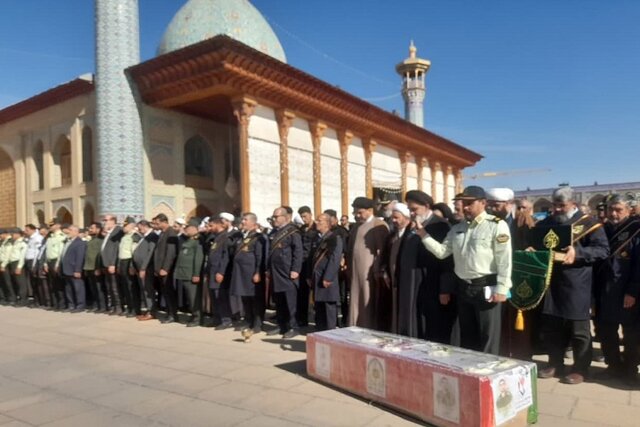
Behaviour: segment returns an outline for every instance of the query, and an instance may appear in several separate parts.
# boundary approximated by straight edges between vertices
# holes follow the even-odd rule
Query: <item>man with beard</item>
[[[299,334],[296,316],[297,302],[297,295],[299,284],[299,277],[302,267],[302,241],[299,230],[291,221],[291,215],[286,207],[280,207],[275,209],[272,217],[274,229],[270,236],[269,251],[267,266],[267,273],[270,278],[273,289],[273,299],[276,305],[276,312],[278,327],[268,332],[269,335],[283,334],[284,338],[291,338]]]
[[[427,249],[441,260],[453,254],[454,262],[454,270],[457,280],[458,312],[460,327],[461,347],[493,354],[499,354],[501,325],[501,302],[506,301],[507,293],[511,287],[512,253],[509,228],[505,221],[486,213],[486,193],[481,187],[469,186],[458,197],[463,203],[466,221],[453,226],[442,243],[429,236],[421,223],[417,221],[417,231]]]
[[[249,335],[261,332],[265,309],[264,264],[263,256],[266,239],[264,235],[258,231],[257,216],[252,213],[245,213],[242,217],[241,225],[242,231],[242,238],[237,243],[235,253],[227,270],[230,283],[230,291],[232,295],[240,297],[243,305],[247,328],[242,332]]]
[[[545,296],[543,308],[543,326],[549,354],[549,365],[538,373],[540,378],[562,377],[562,382],[569,384],[578,384],[583,382],[591,363],[592,353],[592,346],[590,328],[590,313],[592,289],[592,267],[594,263],[608,257],[609,247],[606,235],[601,225],[592,218],[579,212],[572,189],[568,185],[555,190],[552,197],[553,208],[552,215],[536,225],[536,227],[548,227],[560,225],[571,226],[573,231],[572,245],[559,249],[566,252],[554,262],[549,291]],[[564,369],[564,352],[570,341],[573,352],[574,364],[569,374],[565,376]]]
[[[608,367],[602,376],[609,378],[621,378],[633,385],[638,383],[637,366],[639,361],[638,346],[638,309],[637,300],[640,289],[640,222],[630,216],[631,208],[628,199],[620,195],[614,195],[607,201],[608,221],[604,227],[611,250],[611,255],[601,263],[594,276],[594,287],[598,288],[597,296],[596,323],[603,353]],[[617,332],[621,325],[624,338],[624,355],[620,354],[620,340]]]
[[[155,216],[160,233],[154,254],[154,274],[159,284],[158,287],[164,298],[167,310],[167,317],[160,323],[172,323],[177,322],[178,305],[177,296],[173,281],[174,268],[179,246],[179,239],[177,233],[170,225],[167,216],[161,213]]]
[[[202,305],[202,296],[201,275],[204,257],[203,250],[198,232],[198,227],[200,223],[199,219],[192,218],[188,222],[184,229],[187,239],[182,242],[176,261],[174,275],[176,282],[180,283],[187,294],[188,304],[191,314],[191,318],[186,327],[195,327],[200,325]]]
[[[106,295],[104,288],[103,276],[101,270],[101,259],[100,254],[103,241],[102,232],[102,224],[95,222],[89,225],[88,231],[90,239],[87,243],[83,268],[86,281],[89,299],[93,302],[93,312],[104,312],[107,310]]]
[[[487,211],[495,216],[504,220],[508,225],[511,232],[511,238],[512,246],[515,250],[519,243],[515,240],[516,231],[516,223],[514,215],[514,203],[515,196],[513,190],[506,188],[490,188],[487,192]]]
[[[347,324],[347,320],[349,315],[349,291],[348,283],[349,279],[347,270],[346,259],[346,254],[349,244],[349,227],[348,216],[345,215],[341,218],[347,217],[347,227],[344,227],[342,219],[338,222],[337,212],[332,209],[328,209],[323,212],[329,216],[331,228],[331,232],[337,235],[342,240],[343,255],[341,259],[340,271],[338,276],[340,297],[339,304],[339,326],[344,328]]]
[[[233,227],[233,222],[235,218],[232,214],[223,212],[212,223],[216,235],[214,239],[211,243],[208,250],[208,265],[207,269],[209,281],[209,287],[210,299],[213,313],[219,318],[220,323],[216,326],[216,330],[221,330],[226,329],[232,326],[232,315],[230,287],[232,277],[233,259],[237,243],[241,238],[240,232]]]
[[[116,218],[113,214],[104,215],[103,222],[103,231],[105,235],[102,243],[100,255],[102,262],[104,278],[109,298],[109,304],[112,315],[120,315],[124,313],[124,303],[122,291],[118,285],[117,270],[118,252],[120,240],[124,234],[121,227],[116,225]]]
[[[315,222],[319,238],[312,251],[310,267],[309,281],[314,290],[316,331],[320,331],[333,329],[337,328],[337,303],[340,299],[338,278],[342,256],[342,240],[338,235],[331,231],[331,224],[329,214],[320,214]]]
[[[414,267],[412,278],[404,277],[401,281],[411,280],[415,287],[416,294],[404,303],[411,301],[415,302],[414,306],[403,305],[411,313],[409,327],[407,331],[409,336],[442,343],[450,343],[452,329],[456,318],[456,306],[454,298],[455,290],[455,281],[453,277],[453,259],[449,257],[440,261],[421,244],[411,250],[402,251],[408,254],[414,251],[419,264]],[[450,229],[448,222],[434,214],[431,208],[434,203],[432,197],[420,190],[413,190],[406,193],[405,200],[412,219],[414,223],[420,223],[427,233],[439,242],[443,242]]]
[[[297,209],[303,223],[300,227],[300,231],[302,240],[302,252],[303,264],[301,272],[300,284],[297,297],[297,320],[298,326],[303,327],[308,326],[310,288],[307,282],[310,277],[308,277],[311,267],[312,247],[316,242],[318,235],[311,210],[308,206],[303,206]]]
[[[357,224],[351,228],[349,238],[348,263],[350,282],[350,291],[349,326],[357,326],[380,330],[389,330],[391,325],[380,320],[387,318],[391,310],[391,302],[382,296],[388,294],[389,287],[384,278],[384,267],[383,256],[389,232],[389,228],[383,220],[376,218],[374,214],[375,202],[367,197],[357,197],[352,204]]]
[[[157,290],[155,286],[153,258],[158,239],[158,235],[153,231],[152,224],[145,220],[138,221],[138,229],[142,237],[135,249],[133,253],[133,266],[136,278],[137,284],[133,299],[135,312],[139,321],[147,321],[156,318],[158,309],[158,303]],[[142,314],[142,305],[141,296],[143,296],[147,310],[145,314]]]

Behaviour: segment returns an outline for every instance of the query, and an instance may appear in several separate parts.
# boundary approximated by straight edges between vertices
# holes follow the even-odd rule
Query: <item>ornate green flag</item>
[[[512,281],[513,285],[511,291],[510,303],[518,310],[518,317],[516,321],[516,329],[521,330],[524,328],[521,312],[533,309],[541,302],[550,283],[553,263],[553,253],[550,249],[549,251],[514,251],[513,256]]]

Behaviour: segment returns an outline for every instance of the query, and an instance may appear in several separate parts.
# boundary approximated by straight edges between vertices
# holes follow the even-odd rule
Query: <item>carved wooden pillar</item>
[[[365,159],[365,169],[366,191],[366,196],[369,198],[373,198],[372,172],[372,155],[375,150],[377,144],[373,139],[368,138],[363,140],[363,144]]]
[[[401,175],[401,201],[403,198],[407,191],[407,165],[408,161],[411,156],[411,154],[407,152],[400,152]]]
[[[423,191],[425,190],[423,181],[424,179],[423,171],[425,166],[427,165],[427,160],[425,157],[421,157],[416,159],[417,174],[418,186],[418,190]]]
[[[288,134],[293,122],[295,115],[290,111],[283,109],[278,109],[275,112],[280,138],[280,173],[281,195],[281,205],[288,206],[289,204],[289,178],[288,155]]]
[[[431,162],[430,167],[432,181],[431,182],[431,190],[432,194],[431,195],[435,202],[442,202],[439,200],[437,200],[437,172],[441,170],[441,166],[439,162]]]
[[[462,172],[460,168],[456,168],[454,169],[455,183],[455,191],[457,195],[463,191],[463,183]]]
[[[337,134],[339,143],[341,157],[340,162],[341,197],[341,215],[349,215],[349,196],[348,173],[348,151],[353,135],[352,133],[345,130],[338,130]]]
[[[314,196],[314,212],[316,215],[322,212],[321,187],[321,144],[322,138],[326,129],[326,125],[318,121],[309,121],[309,127],[312,138],[313,150],[313,174]]]
[[[443,203],[449,204],[454,195],[451,195],[450,193],[448,181],[449,175],[453,174],[452,173],[452,168],[451,166],[447,166],[444,170],[444,199]]]
[[[232,103],[234,114],[238,122],[239,169],[241,196],[241,208],[242,212],[247,212],[251,210],[250,197],[250,171],[249,156],[248,131],[250,119],[254,112],[257,102],[247,97],[232,98]]]

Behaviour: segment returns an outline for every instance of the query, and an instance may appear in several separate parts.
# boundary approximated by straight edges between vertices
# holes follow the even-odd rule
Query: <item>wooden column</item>
[[[250,171],[248,137],[248,131],[250,119],[254,112],[256,104],[255,100],[245,97],[232,98],[233,111],[238,123],[239,168],[241,195],[241,208],[242,212],[248,212],[251,210],[250,195]]]
[[[372,172],[372,155],[375,150],[377,143],[370,138],[366,138],[368,139],[363,139],[363,144],[365,159],[365,169],[366,191],[366,196],[369,198],[373,198]]]
[[[410,152],[399,152],[401,168],[401,200],[403,199],[405,194],[406,194],[408,185],[407,184],[407,166],[409,159],[411,156]]]
[[[423,191],[425,190],[423,181],[424,177],[423,174],[423,170],[427,163],[427,161],[425,157],[419,157],[421,158],[416,158],[417,176],[418,184],[418,190]]]
[[[316,215],[322,212],[321,187],[322,184],[321,179],[321,144],[322,138],[326,129],[326,125],[318,121],[313,120],[309,122],[309,127],[312,138],[313,150],[313,172],[314,194],[314,212]]]
[[[431,190],[432,194],[431,195],[435,202],[442,202],[439,200],[437,200],[437,172],[441,170],[441,166],[439,162],[431,162],[430,164],[431,178],[432,176],[431,186]]]
[[[452,168],[451,166],[447,166],[444,170],[444,185],[444,203],[449,204],[454,196],[450,194],[450,192],[448,182],[448,178],[451,173],[452,175]]]
[[[455,183],[455,191],[457,195],[463,191],[463,181],[462,172],[460,168],[456,168],[454,169]]]
[[[288,134],[293,122],[295,115],[290,111],[283,109],[278,109],[275,112],[280,138],[280,173],[281,195],[281,205],[285,206],[289,206],[289,178],[288,155]]]
[[[341,197],[341,215],[349,215],[349,196],[348,173],[348,150],[353,137],[352,133],[345,130],[338,130],[337,133],[339,144],[341,157],[340,162]]]

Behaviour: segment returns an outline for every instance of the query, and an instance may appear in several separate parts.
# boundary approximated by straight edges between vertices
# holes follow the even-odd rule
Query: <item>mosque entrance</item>
[[[15,171],[13,167],[13,163],[9,155],[4,150],[0,149],[0,199],[2,202],[0,205],[0,226],[15,226],[16,222],[16,202]]]

